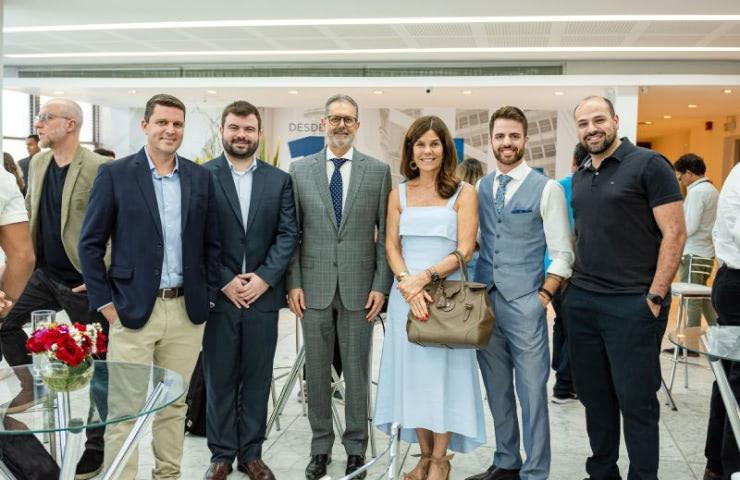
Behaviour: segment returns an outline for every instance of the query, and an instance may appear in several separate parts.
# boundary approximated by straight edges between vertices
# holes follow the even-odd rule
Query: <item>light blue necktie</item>
[[[334,171],[331,177],[329,188],[334,210],[337,226],[341,225],[342,215],[343,183],[340,169],[347,159],[335,158],[332,161],[334,165]]]
[[[506,186],[512,179],[512,177],[505,175],[499,175],[499,186],[497,190],[494,203],[495,205],[496,212],[499,216],[503,211],[505,203],[505,198]]]

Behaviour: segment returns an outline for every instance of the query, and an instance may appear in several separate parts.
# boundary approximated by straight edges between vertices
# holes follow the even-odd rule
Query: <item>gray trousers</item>
[[[354,311],[348,310],[343,306],[337,289],[331,305],[325,309],[306,309],[302,323],[306,357],[306,377],[308,396],[308,417],[312,432],[311,455],[331,453],[335,437],[333,427],[331,405],[331,369],[336,336],[338,340],[345,382],[345,418],[346,428],[342,438],[342,442],[348,455],[364,455],[367,447],[368,436],[367,425],[367,390],[369,349],[372,338],[372,324],[366,320],[366,310]]]

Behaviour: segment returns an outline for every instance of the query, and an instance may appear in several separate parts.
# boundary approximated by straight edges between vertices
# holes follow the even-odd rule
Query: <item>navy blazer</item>
[[[276,311],[286,305],[285,273],[297,246],[299,237],[291,177],[285,172],[259,160],[253,175],[252,189],[246,227],[243,222],[234,180],[227,159],[222,155],[204,164],[205,168],[213,173],[219,217],[219,237],[221,245],[221,266],[220,289],[238,274],[254,272],[271,286],[251,307],[264,312]],[[236,308],[224,294],[219,293],[214,311],[223,311]],[[242,260],[246,263],[242,271]]]
[[[162,228],[150,168],[144,148],[134,155],[102,164],[92,188],[78,247],[83,275],[92,312],[112,301],[123,326],[134,329],[142,328],[150,317],[159,288],[164,253]],[[214,303],[219,288],[220,248],[218,237],[218,216],[213,182],[208,171],[189,160],[179,157],[179,171],[182,205],[182,256],[184,297],[190,322],[197,324],[207,321],[210,304]],[[111,267],[106,273],[103,259],[109,238],[111,242]]]

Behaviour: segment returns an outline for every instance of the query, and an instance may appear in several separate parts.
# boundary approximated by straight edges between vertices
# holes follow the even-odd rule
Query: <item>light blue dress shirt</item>
[[[182,243],[182,213],[181,188],[179,172],[179,157],[175,157],[176,162],[174,170],[170,173],[163,176],[159,175],[147,151],[146,153],[152,177],[164,240],[164,253],[161,273],[160,288],[174,288],[183,286]]]
[[[255,158],[250,167],[244,171],[238,171],[233,164],[227,157],[227,161],[233,178],[238,198],[243,226],[247,228],[249,210],[251,202],[251,197],[253,181],[253,175],[258,165]],[[245,259],[243,259],[242,269],[242,273],[246,273],[244,263]]]

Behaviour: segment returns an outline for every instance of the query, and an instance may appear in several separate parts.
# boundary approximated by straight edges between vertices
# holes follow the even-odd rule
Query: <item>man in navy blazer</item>
[[[220,250],[218,239],[218,219],[213,182],[208,171],[175,153],[182,142],[185,120],[185,107],[181,101],[169,95],[159,94],[147,102],[141,126],[148,143],[136,154],[102,165],[93,186],[79,242],[79,254],[91,308],[100,311],[110,323],[108,360],[157,365],[175,371],[188,382],[200,350],[204,327],[219,288]],[[185,403],[182,397],[173,404],[158,412],[153,424],[154,478],[179,478],[184,432]],[[108,401],[109,415],[131,412],[136,401],[143,404],[146,396],[146,385],[111,368]],[[132,423],[119,424],[108,426],[106,433],[105,464],[109,466],[123,443]],[[135,453],[117,479],[133,479],[136,475],[138,458]],[[103,259],[109,239],[111,243],[111,267],[106,273]]]
[[[234,459],[238,461],[238,468],[252,480],[274,480],[274,475],[261,458],[266,426],[267,409],[278,330],[278,312],[286,303],[285,273],[298,243],[298,231],[291,178],[288,174],[256,158],[261,132],[261,120],[259,110],[247,101],[237,101],[224,108],[221,121],[221,132],[224,154],[204,165],[213,173],[219,217],[219,238],[222,246],[220,286],[221,290],[206,327],[203,345],[203,362],[207,393],[207,435],[213,461],[205,476],[206,480],[222,480],[231,472]]]

